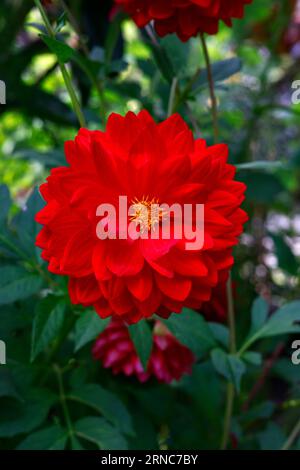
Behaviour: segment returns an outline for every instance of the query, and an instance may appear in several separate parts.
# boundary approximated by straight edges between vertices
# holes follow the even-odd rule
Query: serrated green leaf
[[[37,389],[32,390],[23,396],[24,403],[21,403],[14,401],[11,407],[1,408],[0,427],[0,437],[7,437],[5,438],[13,437],[19,434],[28,433],[40,426],[48,414],[50,408],[56,400],[56,396],[45,389]]]
[[[17,450],[64,450],[68,436],[66,431],[58,425],[53,426],[37,431],[33,433],[28,436],[18,445]]]
[[[185,308],[180,315],[174,314],[167,320],[162,320],[162,321],[175,337],[183,344],[190,348],[194,352],[196,356],[200,356],[217,346],[217,343],[209,326],[209,325],[199,313]]]
[[[137,323],[129,326],[128,329],[130,337],[133,343],[137,353],[139,357],[144,370],[147,370],[147,366],[150,356],[152,348],[153,343],[152,334],[149,324],[146,320],[142,320]]]
[[[81,419],[75,423],[75,431],[77,435],[81,438],[85,439],[92,442],[97,445],[100,449],[105,450],[127,450],[128,446],[126,441],[124,437],[119,433],[117,429],[107,422],[104,418],[92,417],[88,417]]]
[[[33,322],[31,348],[31,360],[33,361],[39,353],[45,349],[51,342],[57,338],[64,322],[65,303],[62,301],[58,302],[57,298],[53,296],[49,296],[41,301],[38,305]]]
[[[129,435],[134,435],[134,431],[132,425],[131,417],[126,408],[121,401],[116,395],[97,384],[86,384],[76,389],[72,390],[68,397],[70,399],[78,401],[87,405],[96,410],[101,414],[121,431]]]
[[[75,328],[75,352],[76,352],[85,345],[95,339],[106,327],[111,319],[102,319],[93,311],[89,310],[82,313],[76,323]]]
[[[41,277],[37,275],[28,272],[22,268],[17,266],[5,266],[0,268],[0,305],[9,304],[16,301],[25,299],[38,292],[41,288],[43,281]]]

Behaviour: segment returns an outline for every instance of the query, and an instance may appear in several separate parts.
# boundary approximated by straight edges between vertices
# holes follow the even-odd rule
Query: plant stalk
[[[78,119],[79,123],[81,127],[86,127],[86,123],[85,118],[81,109],[80,104],[75,91],[68,71],[64,63],[57,57],[58,62],[64,81],[72,103],[74,111]],[[41,15],[46,28],[48,33],[51,38],[55,39],[55,34],[51,24],[45,11],[40,1],[41,0],[34,0],[37,7]]]
[[[209,53],[204,34],[202,32],[200,36],[206,67],[210,94],[211,104],[211,109],[213,121],[214,140],[215,144],[218,142],[219,137],[218,116],[217,105],[217,101],[215,93],[214,83],[211,64],[210,60]]]

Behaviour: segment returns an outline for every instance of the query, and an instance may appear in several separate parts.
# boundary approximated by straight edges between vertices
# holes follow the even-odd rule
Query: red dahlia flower
[[[47,204],[37,215],[36,220],[44,226],[38,236],[36,243],[42,250],[42,256],[49,264],[48,268],[51,273],[69,276],[69,291],[72,303],[87,306],[93,305],[96,311],[102,318],[113,316],[121,318],[128,323],[134,323],[155,313],[166,318],[173,312],[180,313],[184,306],[199,309],[204,302],[210,299],[212,289],[233,264],[232,249],[237,243],[247,216],[239,207],[244,198],[245,185],[234,180],[235,168],[227,163],[228,150],[226,145],[221,144],[208,147],[203,139],[194,140],[192,133],[179,115],[174,115],[157,125],[147,112],[143,111],[137,115],[130,112],[124,117],[114,114],[110,115],[105,132],[81,129],[75,140],[66,142],[65,149],[68,166],[55,168],[40,189]],[[99,219],[95,213],[100,203],[118,204],[119,195],[124,195],[140,207],[148,209],[149,202],[155,200],[162,204],[204,204],[204,244],[202,248],[188,251],[184,239],[180,240],[171,235],[169,239],[163,239],[159,234],[159,239],[98,239],[96,232]],[[160,224],[160,220],[150,215],[148,222],[149,229]]]
[[[138,26],[143,27],[153,20],[155,28],[159,36],[164,36],[171,33],[176,33],[182,41],[185,41],[201,32],[212,34],[218,33],[218,25],[220,20],[231,27],[233,18],[242,18],[244,13],[244,5],[250,4],[253,0],[116,0],[117,3],[122,5],[128,14],[132,16]]]
[[[94,359],[100,360],[105,368],[111,368],[114,374],[122,373],[128,376],[135,375],[141,383],[147,381],[151,376],[155,376],[159,382],[169,383],[174,380],[178,380],[186,373],[191,373],[192,368],[195,358],[192,352],[185,346],[178,342],[176,338],[159,322],[156,322],[153,333],[153,346],[146,373],[144,370],[129,335],[128,330],[124,323],[120,320],[114,319],[99,336],[94,345],[92,350]]]

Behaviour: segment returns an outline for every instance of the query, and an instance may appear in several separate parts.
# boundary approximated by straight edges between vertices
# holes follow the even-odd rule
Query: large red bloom
[[[192,133],[178,114],[157,125],[146,111],[136,115],[130,112],[124,117],[114,114],[110,115],[105,132],[81,129],[74,141],[68,141],[65,146],[66,156],[69,166],[55,168],[40,189],[47,204],[37,215],[36,220],[44,226],[37,238],[37,245],[42,248],[42,258],[49,262],[48,270],[53,273],[70,276],[69,289],[71,300],[74,304],[93,305],[100,317],[117,316],[130,324],[155,313],[167,318],[172,312],[180,313],[184,306],[199,309],[204,302],[210,299],[212,289],[233,264],[232,250],[248,216],[239,207],[244,197],[245,184],[234,181],[235,168],[227,163],[228,150],[226,145],[221,144],[208,147],[203,139],[194,140]],[[186,251],[185,240],[171,239],[97,239],[96,228],[100,218],[95,215],[98,204],[105,203],[118,204],[118,195],[126,195],[129,201],[139,201],[142,205],[153,200],[168,204],[204,203],[204,247],[193,251]]]
[[[217,34],[220,19],[229,26],[231,26],[233,18],[242,18],[244,13],[244,6],[251,3],[253,0],[116,0],[117,3],[122,5],[129,15],[132,16],[138,26],[143,27],[154,19],[154,25],[157,32],[161,37],[171,33],[176,33],[182,41],[185,41],[201,32],[212,34]]]
[[[146,372],[144,370],[129,335],[128,330],[124,323],[119,320],[113,320],[99,336],[96,341],[92,350],[94,359],[100,360],[105,368],[111,368],[114,374],[122,373],[128,376],[134,375],[138,378],[140,382],[145,382],[153,375],[159,382],[169,383],[174,380],[178,380],[186,373],[191,373],[193,363],[195,362],[195,358],[192,352],[185,346],[178,342],[160,322],[156,322],[153,333],[153,346]]]

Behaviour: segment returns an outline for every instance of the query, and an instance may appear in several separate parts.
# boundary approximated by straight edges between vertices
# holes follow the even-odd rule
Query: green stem
[[[92,72],[90,72],[89,68],[82,63],[81,66],[83,70],[90,80],[92,84],[95,88],[98,94],[100,102],[100,110],[102,117],[103,121],[105,120],[106,112],[106,104],[105,100],[103,87],[101,81],[96,78]],[[72,13],[70,9],[67,5],[64,0],[59,0],[62,7],[66,13],[68,17],[70,23],[77,35],[83,52],[86,58],[89,59],[89,52],[85,42],[81,34],[80,28],[75,17]]]
[[[169,99],[168,108],[168,116],[169,118],[172,114],[174,110],[174,106],[176,98],[177,87],[178,83],[178,78],[176,77],[174,77],[172,81],[172,82]]]
[[[218,120],[217,101],[214,88],[214,83],[211,64],[208,50],[204,34],[201,32],[200,36],[204,57],[206,65],[207,75],[209,86],[210,95],[211,101],[211,108],[213,121],[214,141],[216,144],[218,141],[219,135]]]
[[[291,433],[282,447],[281,450],[288,450],[294,443],[300,432],[300,419],[296,424]]]
[[[235,326],[234,305],[232,287],[232,280],[231,273],[229,273],[229,275],[226,286],[227,294],[228,313],[229,337],[229,349],[231,354],[235,354],[236,352],[236,335]]]
[[[82,37],[79,25],[75,17],[70,9],[64,0],[59,0],[59,2],[62,8],[66,14],[70,23],[77,35],[81,47],[86,56],[88,56],[89,52],[85,41]]]
[[[58,385],[59,391],[59,395],[62,408],[66,425],[67,426],[68,434],[72,444],[74,444],[74,437],[75,431],[74,431],[71,419],[67,405],[63,382],[62,373],[60,367],[54,363],[53,368],[57,378]]]
[[[211,107],[214,135],[214,143],[217,144],[219,137],[218,116],[217,107],[217,102],[214,87],[214,83],[211,65],[207,46],[204,35],[202,33],[200,36],[205,60],[211,100]],[[231,383],[227,383],[226,401],[223,431],[221,443],[221,449],[226,450],[229,440],[235,393],[234,390],[234,385]],[[229,273],[226,289],[227,289],[228,319],[229,333],[229,350],[231,354],[236,354],[236,337],[235,328],[234,307],[231,274]]]
[[[234,386],[231,382],[227,384],[226,399],[226,404],[224,420],[223,431],[221,443],[221,450],[226,450],[228,443],[230,435],[231,424],[233,409],[235,392],[234,390]],[[231,354],[236,354],[236,336],[235,329],[234,306],[232,289],[232,285],[231,272],[229,275],[226,286],[227,294],[227,309],[229,332],[229,350]]]
[[[233,411],[234,397],[234,387],[232,383],[227,383],[226,402],[225,414],[224,418],[223,431],[220,449],[222,450],[226,450],[227,448],[229,438],[230,434],[231,424],[231,420]]]
[[[77,116],[79,123],[81,127],[86,127],[85,119],[82,111],[76,94],[69,74],[67,69],[64,63],[58,58],[57,58],[60,69],[67,89],[73,106],[74,111]],[[45,11],[40,1],[41,0],[34,0],[37,7],[41,15],[48,33],[50,37],[55,38],[55,33]]]

